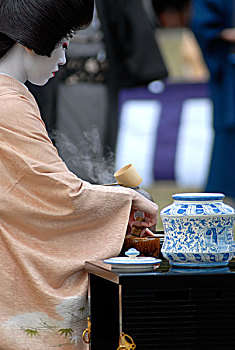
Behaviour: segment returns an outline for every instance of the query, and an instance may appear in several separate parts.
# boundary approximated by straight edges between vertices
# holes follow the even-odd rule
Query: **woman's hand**
[[[144,235],[151,235],[151,230],[150,232],[149,228],[153,228],[157,224],[158,206],[153,202],[152,202],[137,192],[131,189],[133,198],[131,211],[129,219],[129,231],[130,231],[134,228],[139,228],[139,234],[137,234],[141,237]],[[136,212],[138,212],[138,211],[143,213],[141,222],[136,216]]]

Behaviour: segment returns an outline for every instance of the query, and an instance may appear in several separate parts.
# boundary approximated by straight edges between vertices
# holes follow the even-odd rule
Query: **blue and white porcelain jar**
[[[183,193],[173,195],[174,202],[162,210],[160,214],[164,226],[165,236],[164,242],[161,251],[163,255],[169,262],[171,266],[186,267],[213,267],[226,266],[233,257],[235,252],[235,246],[233,234],[233,224],[235,216],[235,212],[233,208],[223,202],[224,195],[219,193]]]

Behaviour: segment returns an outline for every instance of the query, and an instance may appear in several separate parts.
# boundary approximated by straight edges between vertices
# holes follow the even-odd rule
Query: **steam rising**
[[[96,127],[91,128],[93,129],[83,132],[83,138],[74,145],[65,134],[59,131],[55,131],[52,136],[52,138],[55,142],[61,157],[64,161],[69,169],[78,176],[78,177],[95,184],[106,184],[116,182],[113,175],[115,170],[115,158],[113,152],[108,152],[104,157],[104,150],[102,146],[99,133]]]

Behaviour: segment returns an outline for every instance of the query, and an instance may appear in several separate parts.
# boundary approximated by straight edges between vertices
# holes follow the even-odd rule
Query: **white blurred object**
[[[155,80],[148,84],[148,89],[151,93],[155,94],[159,94],[163,92],[165,90],[165,86],[164,82],[159,80]]]
[[[161,110],[161,103],[155,100],[143,100],[139,101],[135,100],[131,100],[124,103],[122,107],[120,118],[120,124],[116,152],[116,170],[117,170],[127,164],[132,163],[135,167],[143,179],[142,185],[147,186],[152,184],[154,180],[153,168],[154,164],[154,156],[157,138],[157,132]]]
[[[176,150],[175,173],[176,182],[183,187],[195,187],[204,188],[207,179],[211,155],[213,144],[214,134],[212,126],[212,104],[209,98],[205,98],[201,99],[189,99],[185,101],[183,105]]]

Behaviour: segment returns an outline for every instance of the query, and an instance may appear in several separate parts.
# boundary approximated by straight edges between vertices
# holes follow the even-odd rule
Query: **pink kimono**
[[[60,347],[64,349],[88,349],[80,338],[85,325],[88,312],[86,299],[87,289],[87,274],[84,270],[84,262],[88,260],[104,259],[118,254],[122,246],[128,221],[132,200],[129,189],[92,185],[83,181],[70,172],[58,155],[57,151],[49,139],[37,105],[32,95],[23,84],[11,77],[0,74],[0,240],[0,350],[46,350]]]

